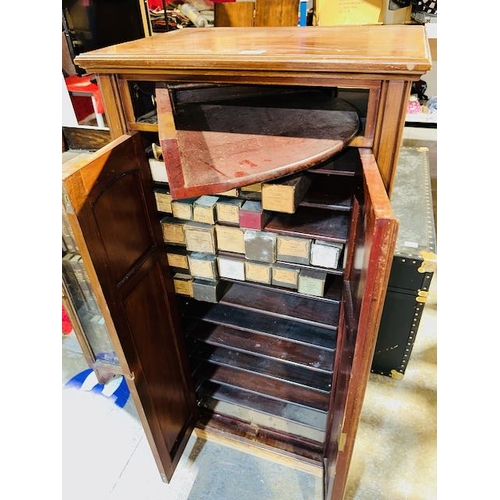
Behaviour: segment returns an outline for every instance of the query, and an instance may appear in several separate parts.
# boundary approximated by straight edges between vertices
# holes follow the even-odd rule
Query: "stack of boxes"
[[[328,271],[339,268],[344,247],[342,243],[292,236],[269,231],[264,228],[274,212],[294,213],[311,184],[305,174],[269,183],[256,184],[216,195],[207,195],[173,201],[166,187],[155,187],[155,195],[158,211],[164,214],[161,221],[168,262],[174,274],[173,278],[176,293],[207,302],[218,302],[228,280],[246,281],[295,290],[302,294],[320,297],[324,296]]]

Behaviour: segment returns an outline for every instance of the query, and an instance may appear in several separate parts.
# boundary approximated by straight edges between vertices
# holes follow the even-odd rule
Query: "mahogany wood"
[[[110,159],[124,179],[107,184],[97,169],[74,168],[74,179],[83,179],[74,188],[84,207],[87,194],[103,191],[92,226],[90,212],[77,212],[71,224],[79,227],[82,214],[86,220],[85,231],[76,232],[84,250],[84,260],[92,266],[91,277],[101,291],[99,297],[135,402],[141,410],[144,428],[165,481],[172,472],[195,418],[194,395],[185,347],[196,345],[244,353],[244,369],[218,359],[220,364],[209,363],[206,357],[195,367],[208,379],[200,386],[222,395],[222,388],[237,387],[248,379],[247,393],[261,392],[258,404],[265,405],[265,399],[292,405],[291,400],[276,392],[276,381],[266,372],[243,377],[250,354],[262,360],[285,354],[283,361],[321,373],[332,371],[332,391],[325,399],[312,389],[281,381],[281,387],[291,392],[293,400],[307,398],[327,416],[325,442],[318,442],[215,413],[202,411],[197,426],[235,437],[325,466],[325,500],[342,500],[376,337],[398,225],[391,212],[388,197],[394,177],[409,87],[432,66],[424,26],[384,26],[233,28],[180,30],[79,55],[75,61],[90,73],[98,73],[112,138],[135,129],[152,133],[148,140],[165,131],[155,123],[137,123],[129,89],[130,82],[194,85],[216,84],[336,88],[369,95],[362,115],[363,125],[348,146],[368,148],[361,151],[361,162],[340,169],[323,164],[315,173],[350,175],[354,181],[352,211],[300,206],[296,221],[278,214],[268,227],[285,235],[339,239],[348,244],[345,270],[340,270],[346,283],[341,302],[327,329],[252,309],[239,299],[233,304],[201,304],[175,296],[168,266],[156,250],[163,245],[143,148],[137,141],[133,151],[105,148],[100,157]],[[180,103],[172,103],[167,111],[167,131],[175,142],[184,132],[174,120]],[[142,155],[140,175],[134,176],[132,157]],[[164,403],[171,397],[185,400],[177,409]],[[108,269],[102,247],[113,253],[114,261]],[[103,244],[96,236],[107,228]],[[128,308],[134,307],[135,316],[127,319]],[[123,165],[114,163],[124,153]],[[177,433],[186,418],[190,423]],[[176,365],[180,373],[168,373]],[[236,394],[225,392],[224,397],[231,398]],[[328,308],[331,303],[317,300]],[[282,291],[284,297],[294,294]]]
[[[195,378],[199,378],[236,387],[240,387],[249,391],[255,392],[259,394],[283,401],[289,401],[301,405],[324,411],[328,410],[329,397],[328,393],[295,385],[289,382],[267,377],[256,373],[245,372],[226,366],[204,363],[194,374]]]
[[[211,363],[219,365],[225,365],[237,368],[243,371],[254,372],[272,378],[285,381],[322,391],[329,392],[331,381],[331,374],[308,369],[304,367],[286,363],[277,358],[266,358],[231,350],[226,348],[212,348],[196,346],[194,353],[190,356],[200,360],[205,360]]]
[[[173,110],[171,89],[157,87],[156,93],[159,137],[167,170],[171,194],[174,199],[222,192],[232,189],[285,176],[310,167],[342,150],[359,129],[358,115],[352,111],[341,111],[327,108],[323,95],[319,94],[323,108],[311,107],[311,102],[319,93],[311,93],[307,96],[309,108],[289,107],[279,107],[279,97],[275,96],[275,105],[271,107],[258,105],[246,106],[238,102],[229,104],[190,104],[178,109],[177,113]]]
[[[358,224],[358,235],[355,245],[355,252],[363,254],[363,259],[354,257],[353,262],[354,268],[351,274],[352,287],[348,286],[349,291],[345,294],[346,300],[343,307],[347,319],[343,320],[346,327],[344,331],[346,338],[340,342],[336,355],[334,381],[331,405],[333,409],[332,422],[327,428],[331,434],[327,439],[326,454],[329,463],[326,472],[327,498],[335,499],[343,497],[363,400],[370,371],[382,309],[376,304],[383,304],[391,267],[391,262],[396,242],[398,223],[393,214],[373,155],[370,150],[362,150],[360,154],[363,166],[364,180],[364,195],[361,218],[364,227]],[[337,407],[345,411],[335,411]],[[345,415],[341,422],[341,415]]]
[[[335,175],[323,176],[325,175],[310,175],[312,182],[309,188],[299,206],[318,207],[326,210],[341,211],[351,211],[352,193],[354,189],[354,182],[352,178]]]
[[[274,400],[255,393],[232,387],[214,383],[209,381],[204,381],[197,390],[202,406],[209,408],[212,400],[222,401],[266,414],[270,416],[297,423],[317,430],[324,431],[326,424],[326,413],[321,411],[303,407],[289,402]]]
[[[298,344],[285,338],[252,332],[244,331],[218,324],[196,322],[194,325],[188,326],[189,336],[210,345],[227,348],[266,357],[277,358],[285,362],[305,366],[320,371],[331,373],[333,369],[333,358],[334,350],[312,345]],[[335,336],[332,336],[331,344],[335,346]]]
[[[106,320],[109,332],[146,432],[154,443],[153,450],[159,469],[166,478],[171,477],[196,420],[197,412],[192,384],[187,372],[187,359],[180,335],[178,310],[172,306],[175,302],[172,281],[164,283],[164,275],[168,270],[160,226],[154,222],[156,209],[152,196],[152,184],[148,165],[142,150],[141,137],[137,135],[114,141],[89,157],[84,163],[71,165],[63,174],[63,191],[66,202],[66,211],[100,307]]]
[[[193,316],[202,320],[227,326],[233,328],[265,335],[269,335],[272,338],[277,337],[308,345],[315,345],[325,348],[334,349],[333,341],[335,337],[336,326],[334,323],[335,318],[332,318],[332,322],[329,328],[303,324],[290,320],[277,317],[272,320],[273,330],[269,331],[270,320],[269,316],[261,312],[247,311],[244,316],[238,309],[222,304],[217,304],[211,308],[206,307],[200,308],[198,304],[190,303],[183,308],[183,314],[189,316]]]
[[[243,284],[233,283],[229,289],[219,301],[222,304],[226,304],[234,307],[256,311],[273,316],[291,319],[309,324],[318,325],[329,329],[333,329],[331,321],[338,317],[338,304],[334,302],[328,303],[320,301],[298,294],[286,294],[269,287],[250,287]]]
[[[347,241],[349,225],[349,214],[344,211],[326,211],[316,207],[299,207],[294,214],[290,214],[278,213],[273,215],[265,227],[266,231],[276,232],[281,234],[314,239],[318,238],[327,241],[333,241],[343,243]]]

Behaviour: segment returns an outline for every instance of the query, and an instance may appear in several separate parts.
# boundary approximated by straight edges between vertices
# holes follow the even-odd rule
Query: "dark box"
[[[255,230],[246,230],[244,235],[245,245],[245,255],[248,260],[271,263],[276,262],[276,247],[277,237],[275,233]]]
[[[193,279],[193,286],[194,298],[197,300],[207,302],[216,303],[219,301],[223,287],[223,282],[216,280],[210,280],[198,278]]]
[[[409,361],[426,301],[432,278],[436,268],[436,251],[435,232],[428,154],[427,148],[414,148],[401,148],[391,201],[392,208],[400,223],[397,241],[371,370],[375,373],[390,376],[397,379],[403,377]]]

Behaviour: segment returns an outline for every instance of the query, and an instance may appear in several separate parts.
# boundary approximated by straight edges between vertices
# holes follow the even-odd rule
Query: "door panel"
[[[197,417],[194,392],[187,364],[175,296],[166,257],[161,229],[158,223],[149,167],[143,151],[139,134],[118,138],[63,175],[63,193],[69,218],[119,358],[163,480],[170,480]]]
[[[389,200],[374,158],[370,150],[360,150],[363,169],[363,189],[359,196],[360,209],[354,230],[356,235],[352,250],[351,262],[342,305],[338,336],[332,394],[325,450],[325,499],[330,500],[339,500],[343,498],[358,425],[375,346],[397,236],[398,222],[392,213]]]

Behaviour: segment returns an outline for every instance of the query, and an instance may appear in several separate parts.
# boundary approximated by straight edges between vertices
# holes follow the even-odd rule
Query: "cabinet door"
[[[140,134],[122,136],[63,173],[63,201],[82,256],[141,420],[162,477],[166,482],[170,479],[189,437],[197,416],[194,392],[189,374],[173,287],[168,268],[161,229],[155,218],[157,214],[153,193],[150,169],[144,154]]]
[[[358,425],[369,375],[396,242],[398,223],[392,212],[388,197],[374,157],[370,150],[360,150],[363,174],[363,188],[356,196],[350,243],[352,247],[350,262],[347,266],[336,353],[334,377],[332,387],[325,453],[325,499],[334,500],[343,498]]]

